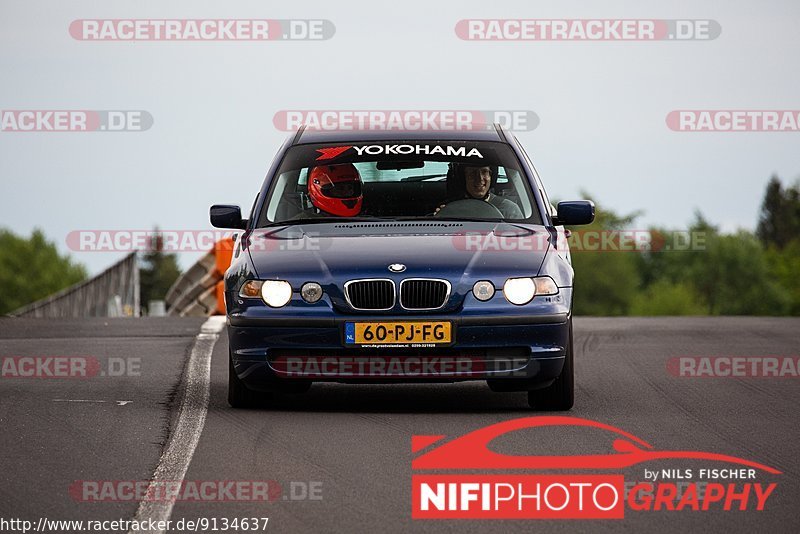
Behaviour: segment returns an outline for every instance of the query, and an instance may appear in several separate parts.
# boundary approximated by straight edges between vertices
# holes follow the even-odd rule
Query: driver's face
[[[491,171],[489,167],[465,167],[466,183],[466,189],[468,194],[474,198],[482,199],[486,196],[491,184]]]

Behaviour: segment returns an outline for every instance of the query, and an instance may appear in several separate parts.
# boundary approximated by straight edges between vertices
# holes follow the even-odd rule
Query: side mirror
[[[589,224],[594,221],[595,213],[595,204],[591,201],[581,200],[579,201],[567,201],[559,202],[557,208],[557,214],[553,225],[578,225]]]
[[[213,205],[210,209],[210,221],[212,225],[217,228],[228,229],[246,229],[247,220],[242,219],[240,207],[235,205]]]

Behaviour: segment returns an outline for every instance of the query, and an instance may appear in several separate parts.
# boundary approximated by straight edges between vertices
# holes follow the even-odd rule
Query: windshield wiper
[[[441,217],[433,216],[428,217],[417,217],[412,219],[419,220],[446,221],[449,222],[505,222],[505,219],[501,218],[487,218],[465,217],[449,217],[445,216]]]
[[[358,222],[366,222],[391,221],[396,219],[389,217],[321,217],[317,218],[301,218],[269,223],[258,228],[266,228],[280,226],[291,226],[303,224],[317,224],[328,223],[332,224]]]

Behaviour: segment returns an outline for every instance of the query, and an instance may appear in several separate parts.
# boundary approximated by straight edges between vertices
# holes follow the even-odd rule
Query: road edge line
[[[211,316],[203,323],[193,345],[183,378],[184,390],[174,430],[170,435],[167,445],[152,476],[145,495],[154,495],[156,487],[161,485],[162,491],[165,482],[182,482],[187,471],[204,426],[210,398],[210,382],[211,360],[214,347],[225,325],[225,316]],[[169,499],[161,501],[141,500],[133,519],[138,522],[146,521],[163,522],[169,521],[175,501]],[[128,534],[141,534],[146,531],[155,534],[163,534],[166,530],[130,530]]]

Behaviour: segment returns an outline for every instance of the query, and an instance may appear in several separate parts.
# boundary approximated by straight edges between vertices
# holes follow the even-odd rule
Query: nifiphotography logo
[[[449,440],[444,435],[416,435],[412,437],[412,452],[417,455],[412,462],[412,519],[624,519],[626,509],[637,512],[656,511],[686,512],[764,510],[778,484],[770,480],[782,472],[763,464],[729,455],[697,451],[657,450],[647,442],[619,428],[583,418],[560,416],[541,416],[520,418],[490,425]],[[491,446],[493,441],[512,432],[530,429],[551,432],[563,430],[585,432],[596,439],[599,432],[610,446],[605,454],[565,455],[537,455],[535,449],[528,455],[508,455],[495,452]],[[626,473],[636,473],[642,464],[647,465],[635,479],[625,481]]]

